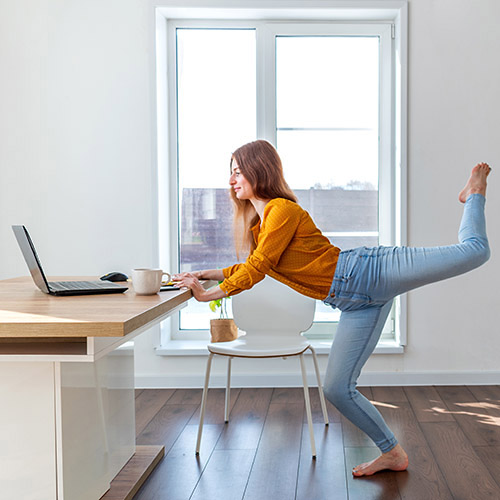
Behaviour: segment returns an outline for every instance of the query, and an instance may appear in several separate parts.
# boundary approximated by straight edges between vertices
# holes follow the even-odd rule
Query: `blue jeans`
[[[339,258],[329,295],[323,302],[342,311],[336,335],[329,358],[324,385],[325,396],[338,408],[341,413],[369,436],[383,453],[390,451],[398,442],[378,411],[356,388],[356,383],[363,366],[375,348],[392,305],[393,298],[412,289],[461,274],[476,268],[488,260],[490,254],[486,232],[484,212],[485,198],[479,194],[471,194],[466,201],[459,232],[459,244],[426,248],[391,247],[358,248],[341,252]]]

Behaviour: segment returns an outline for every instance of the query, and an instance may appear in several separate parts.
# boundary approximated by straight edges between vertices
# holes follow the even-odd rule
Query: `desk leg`
[[[11,500],[98,500],[105,495],[105,499],[122,500],[130,499],[163,455],[163,447],[135,447],[135,407],[133,350],[117,349],[94,362],[30,361],[7,361],[0,364],[0,498]]]
[[[133,351],[117,350],[92,363],[82,362],[66,362],[56,363],[55,374],[56,415],[58,487],[59,498],[66,500],[81,500],[98,499],[106,493],[112,480],[135,453],[135,423]]]

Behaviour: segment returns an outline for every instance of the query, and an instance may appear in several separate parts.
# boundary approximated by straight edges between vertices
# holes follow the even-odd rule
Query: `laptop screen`
[[[44,274],[33,243],[25,227],[21,225],[19,226],[12,226],[15,235],[34,282],[42,292],[49,293],[48,283]]]

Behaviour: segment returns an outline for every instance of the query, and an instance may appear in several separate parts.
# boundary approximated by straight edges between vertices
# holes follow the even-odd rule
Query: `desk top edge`
[[[192,298],[191,290],[169,291],[147,296],[136,295],[131,284],[127,283],[130,288],[127,292],[118,294],[87,295],[66,297],[56,297],[45,294],[37,289],[30,276],[0,280],[0,338],[53,337],[121,337],[165,314]],[[51,280],[94,280],[99,278],[93,277],[51,277]],[[206,289],[216,284],[212,281],[205,281],[201,283]]]

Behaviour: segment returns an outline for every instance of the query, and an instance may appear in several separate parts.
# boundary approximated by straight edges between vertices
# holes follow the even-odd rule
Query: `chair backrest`
[[[258,283],[252,288],[232,297],[232,309],[235,322],[240,329],[248,333],[298,334],[309,329],[312,324],[315,310],[316,301],[299,293],[287,286],[270,277],[266,276],[262,281]]]

